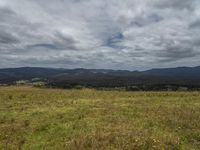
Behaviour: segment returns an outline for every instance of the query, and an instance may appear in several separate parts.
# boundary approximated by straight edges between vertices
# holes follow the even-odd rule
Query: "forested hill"
[[[27,80],[31,81],[33,79],[38,78],[45,81],[47,85],[55,87],[64,87],[62,88],[68,87],[80,85],[80,86],[103,87],[112,87],[143,86],[153,86],[170,85],[174,85],[190,87],[200,87],[200,67],[183,67],[173,68],[157,69],[153,69],[145,71],[134,71],[120,70],[98,69],[64,69],[46,68],[25,67],[21,68],[14,68],[0,69],[0,84],[13,84],[20,80]]]

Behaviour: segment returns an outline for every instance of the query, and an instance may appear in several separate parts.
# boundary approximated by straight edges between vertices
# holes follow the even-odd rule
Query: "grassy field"
[[[94,149],[101,150],[124,150],[169,149],[186,149],[184,150],[200,149],[200,92],[140,92],[98,91],[90,89],[76,90],[68,90],[40,89],[28,87],[0,87],[0,149],[4,150],[15,150],[19,149],[30,150],[81,150]]]

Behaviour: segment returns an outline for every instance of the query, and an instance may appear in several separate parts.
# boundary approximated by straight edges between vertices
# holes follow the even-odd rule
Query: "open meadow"
[[[156,149],[178,149],[186,150],[190,149],[200,149],[200,92],[136,92],[114,91],[98,91],[93,89],[71,90],[49,89],[43,89],[28,87],[0,87],[0,149],[5,150],[57,150],[88,150],[92,149],[103,150],[126,150],[133,149],[137,150]]]

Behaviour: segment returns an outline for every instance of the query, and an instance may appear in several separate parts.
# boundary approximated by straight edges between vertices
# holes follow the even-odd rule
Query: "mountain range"
[[[70,69],[44,68],[34,67],[12,68],[0,69],[0,84],[13,84],[20,80],[31,80],[35,78],[39,78],[46,81],[48,86],[57,87],[62,87],[62,88],[80,85],[82,86],[97,87],[116,87],[139,86],[150,86],[171,85],[191,87],[200,87],[200,66],[196,67],[182,67],[174,68],[154,69],[143,71],[114,70],[106,69],[85,69],[81,68],[77,69]]]

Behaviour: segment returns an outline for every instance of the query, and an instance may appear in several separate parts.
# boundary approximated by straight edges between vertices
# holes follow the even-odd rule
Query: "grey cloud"
[[[10,9],[6,7],[7,8],[1,7],[0,8],[0,18],[2,22],[1,23],[4,21],[6,21],[11,18],[14,18],[16,15],[16,13]]]
[[[6,31],[0,29],[0,44],[13,44],[21,42],[20,41],[16,36],[12,35],[13,34]]]
[[[193,22],[190,24],[189,23],[189,28],[192,29],[200,29],[200,17],[199,20],[197,20]]]
[[[152,14],[142,17],[138,17],[133,20],[130,24],[132,25],[130,26],[143,27],[147,25],[154,24],[152,23],[157,23],[163,20],[164,18],[160,16],[157,14]]]
[[[63,33],[57,32],[56,31],[55,35],[57,39],[54,41],[54,44],[57,45],[58,50],[59,48],[62,49],[76,50],[78,49],[76,45],[78,42],[79,41],[76,41],[73,37],[65,35],[61,34]]]
[[[145,0],[141,1],[135,0],[60,0],[42,0],[38,1],[32,0],[0,0],[0,64],[5,64],[0,67],[7,67],[22,66],[26,65],[33,66],[68,67],[106,68],[129,69],[133,69],[132,65],[141,67],[141,69],[148,68],[155,66],[162,67],[168,63],[172,66],[192,64],[196,65],[195,61],[200,59],[199,50],[200,52],[200,37],[197,33],[199,29],[200,22],[199,13],[200,3],[196,0]]]
[[[163,8],[167,8],[182,9],[186,9],[184,8],[188,9],[192,9],[194,8],[194,4],[193,2],[197,1],[195,0],[159,0],[156,4],[158,7]]]
[[[181,59],[186,59],[191,57],[195,57],[195,56],[200,54],[199,52],[194,51],[194,49],[192,48],[187,48],[175,46],[173,47],[169,47],[156,54],[158,57],[163,58],[160,60],[164,61],[162,60],[167,61],[177,61]]]
[[[26,46],[25,49],[42,49],[49,50],[47,49],[52,50],[78,50],[78,47],[76,45],[77,41],[75,41],[72,37],[63,35],[61,33],[57,32],[53,35],[56,35],[51,39],[49,40],[49,44],[48,42],[46,43],[40,43],[29,45]]]
[[[34,49],[37,48],[35,49],[39,48],[43,48],[53,50],[59,49],[56,45],[52,44],[45,43],[41,43],[39,44],[29,45],[25,48],[28,49]]]

